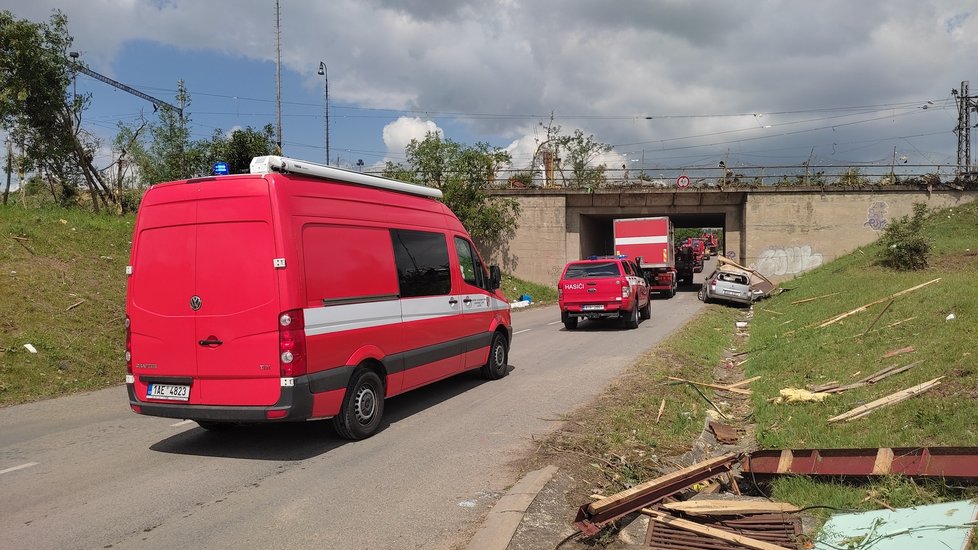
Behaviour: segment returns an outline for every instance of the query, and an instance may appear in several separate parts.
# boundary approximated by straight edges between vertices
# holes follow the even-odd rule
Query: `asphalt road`
[[[510,463],[535,448],[533,439],[556,428],[561,415],[589,401],[643,353],[681,325],[701,307],[694,292],[681,292],[671,300],[654,300],[652,318],[631,331],[609,324],[582,322],[577,331],[564,330],[555,305],[515,311],[510,375],[498,381],[486,382],[471,372],[387,401],[383,431],[368,440],[351,443],[336,438],[328,422],[260,426],[219,433],[206,432],[194,423],[135,415],[129,410],[124,386],[42,402],[0,409],[0,549],[138,548],[333,548],[395,549],[463,547],[489,508],[519,475]]]

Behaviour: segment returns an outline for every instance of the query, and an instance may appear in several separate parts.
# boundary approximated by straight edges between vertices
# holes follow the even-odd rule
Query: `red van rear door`
[[[134,256],[128,291],[129,296],[128,313],[131,319],[132,359],[135,388],[140,399],[146,398],[150,382],[155,379],[181,378],[190,379],[196,376],[195,315],[189,302],[194,293],[196,226],[196,203],[186,200],[186,194],[173,187],[162,187],[153,190],[140,206],[138,230],[134,236]],[[189,398],[194,400],[193,389]]]
[[[210,405],[272,405],[278,400],[280,392],[277,319],[280,313],[277,277],[275,265],[276,251],[268,185],[264,179],[242,178],[233,182],[221,179],[203,182],[200,187],[197,221],[195,295],[199,300],[194,338],[200,403]]]

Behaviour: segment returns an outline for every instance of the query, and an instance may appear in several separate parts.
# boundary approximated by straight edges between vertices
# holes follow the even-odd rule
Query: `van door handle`
[[[456,300],[453,296],[449,301],[448,303],[453,307],[457,305],[458,304],[458,300]]]
[[[464,304],[467,305],[471,304],[472,300],[468,297],[466,297],[463,301]]]
[[[209,347],[214,347],[222,345],[223,341],[214,336],[209,336],[208,339],[200,340],[198,345]]]

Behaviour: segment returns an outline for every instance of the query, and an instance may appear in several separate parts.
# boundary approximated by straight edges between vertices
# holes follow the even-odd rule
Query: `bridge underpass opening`
[[[614,255],[614,236],[613,223],[615,219],[642,218],[649,217],[668,216],[671,220],[675,230],[684,229],[722,229],[719,251],[724,249],[723,239],[727,233],[725,213],[715,213],[678,214],[648,213],[626,215],[620,214],[615,215],[605,214],[582,214],[580,220],[580,258],[586,258],[590,256]]]

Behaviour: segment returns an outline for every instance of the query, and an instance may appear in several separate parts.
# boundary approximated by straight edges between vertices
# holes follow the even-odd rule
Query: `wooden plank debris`
[[[842,293],[840,292],[836,292],[827,294],[810,298],[797,300],[790,302],[791,305],[795,305],[815,301],[820,299],[837,295]]]
[[[879,320],[885,313],[893,304],[895,300],[890,300],[888,304],[884,307],[869,326],[863,333],[864,336],[874,327]]]
[[[870,307],[901,296],[925,287],[941,280],[941,278],[936,278],[932,280],[915,286],[893,294],[889,296],[864,305],[844,313],[838,315],[825,321],[818,325],[818,328],[823,328],[842,320],[850,316],[864,311]]]
[[[906,347],[892,350],[885,353],[881,358],[888,358],[903,354],[910,353],[914,352],[915,350],[911,345]]]
[[[783,546],[726,531],[687,520],[681,519],[660,511],[644,508],[641,513],[648,515],[655,522],[699,534],[744,546],[748,548],[759,550],[784,550]]]
[[[70,305],[66,308],[66,311],[69,311],[79,306],[85,302],[87,300],[83,299],[79,301]]]
[[[754,376],[754,377],[737,382],[726,386],[728,388],[739,388],[749,384],[762,378],[762,376]],[[746,358],[745,360],[738,364],[738,366],[746,362]]]
[[[791,504],[764,500],[753,501],[748,500],[695,499],[691,500],[663,504],[662,507],[668,510],[681,512],[692,515],[739,515],[763,513],[778,513],[799,512],[800,508]]]
[[[829,422],[849,421],[855,419],[864,417],[879,408],[895,404],[920,394],[940,384],[943,376],[889,395],[853,409],[837,416],[828,419]]]
[[[689,466],[625,490],[598,501],[580,506],[573,526],[589,537],[597,534],[604,525],[625,515],[656,503],[694,485],[730,471],[734,464],[740,461],[742,453],[727,453]]]
[[[898,366],[894,365],[880,370],[875,373],[849,384],[843,385],[837,381],[830,382],[816,386],[809,386],[808,389],[813,392],[820,392],[833,394],[873,384],[890,376],[904,372],[922,363],[924,361],[917,361],[904,366]]]
[[[659,421],[663,413],[666,402],[666,401],[664,397],[661,401],[656,418],[655,423],[657,424]]]

